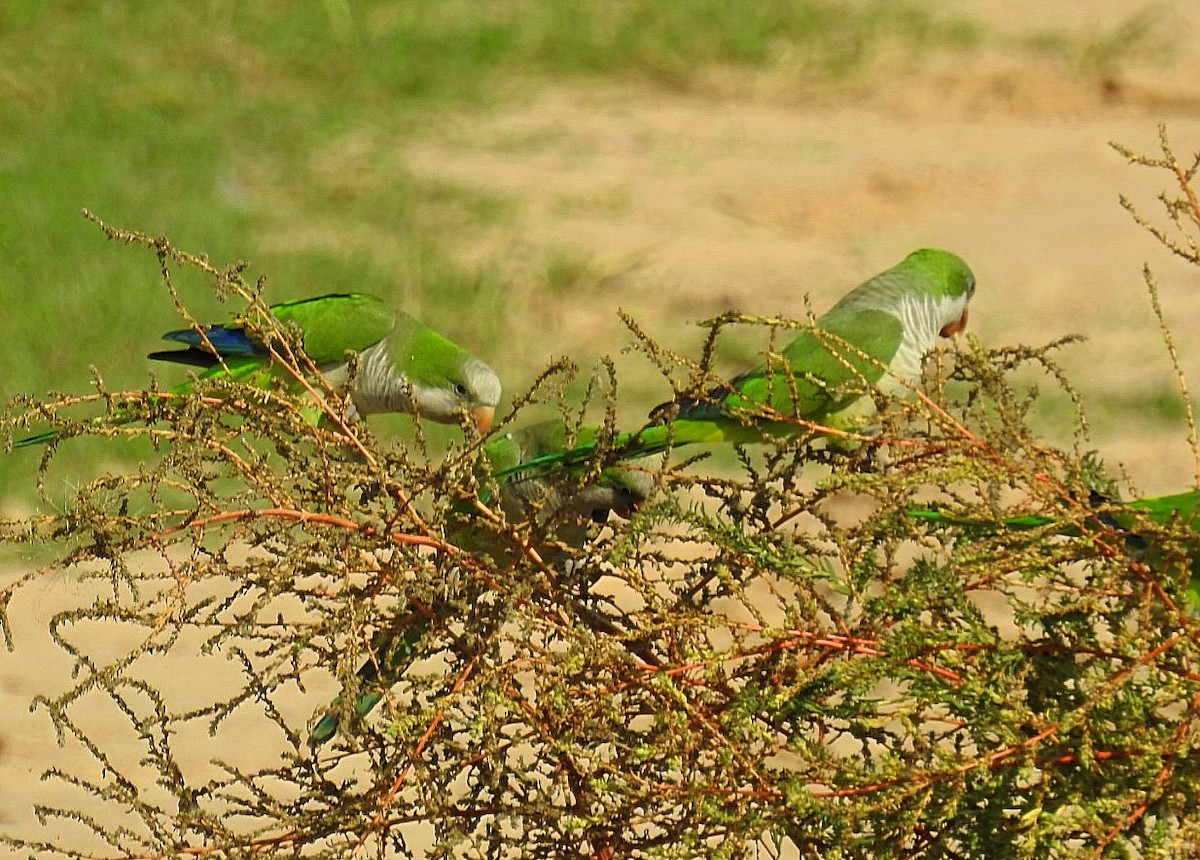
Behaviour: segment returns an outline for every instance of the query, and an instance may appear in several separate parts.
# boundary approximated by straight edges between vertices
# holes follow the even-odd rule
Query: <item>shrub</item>
[[[657,490],[630,519],[592,524],[585,540],[566,540],[557,516],[511,517],[493,503],[496,487],[473,439],[442,454],[385,443],[360,424],[306,425],[289,396],[214,383],[182,398],[151,390],[17,401],[6,420],[10,434],[40,420],[73,434],[150,439],[148,463],[89,481],[55,513],[4,521],[3,541],[49,548],[53,557],[0,594],[10,649],[9,610],[34,584],[69,576],[76,605],[53,616],[48,632],[74,663],[74,682],[37,702],[83,759],[45,772],[66,789],[62,804],[38,806],[50,835],[4,840],[27,853],[111,857],[294,855],[704,857],[1184,856],[1197,841],[1197,639],[1186,601],[1196,534],[1182,518],[1124,524],[1077,410],[1072,448],[1054,449],[1029,430],[1029,412],[1049,384],[1076,398],[1053,357],[1060,345],[990,349],[970,338],[963,349],[936,353],[914,398],[880,401],[879,432],[845,446],[813,432],[719,457],[685,451],[650,469]],[[275,324],[240,268],[218,269],[162,240],[106,227],[109,236],[153,248],[169,288],[175,267],[200,268],[266,328]],[[1196,263],[1194,172],[1176,162],[1163,132],[1163,158],[1129,158],[1176,174],[1183,203],[1164,199],[1178,235],[1154,228],[1167,246]],[[352,707],[364,661],[375,661],[390,681],[378,710],[360,720]],[[564,402],[568,368],[554,367],[518,399],[517,418],[531,401]],[[328,746],[311,747],[308,730],[342,687],[341,732]],[[707,369],[643,342],[650,363],[666,374]],[[594,463],[552,480],[574,485],[594,479],[616,454],[602,445]],[[68,419],[83,399],[103,404],[119,421]],[[933,503],[948,515],[934,524],[911,514]],[[605,429],[612,431],[616,385],[608,387]],[[313,390],[339,415],[334,391]]]

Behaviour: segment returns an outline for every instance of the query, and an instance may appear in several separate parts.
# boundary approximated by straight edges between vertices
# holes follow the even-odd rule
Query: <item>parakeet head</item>
[[[944,250],[927,248],[915,251],[908,255],[898,268],[902,268],[911,273],[913,282],[932,299],[939,308],[942,323],[938,333],[944,337],[950,337],[965,329],[968,319],[968,305],[975,292],[976,282],[972,271],[960,257]]]
[[[466,415],[482,434],[490,430],[501,393],[501,384],[497,375],[489,366],[461,347],[403,312],[397,312],[397,322],[388,347],[394,373],[402,378],[411,390],[410,411],[423,418],[442,423],[459,423]]]
[[[482,361],[473,358],[468,360],[464,366],[463,379],[455,383],[454,393],[463,401],[462,407],[467,409],[481,433],[487,433],[493,424],[495,409],[500,399],[501,385],[499,378],[491,368]]]
[[[487,433],[492,426],[495,409],[500,399],[501,387],[499,378],[489,366],[477,358],[461,352],[454,362],[444,362],[433,375],[422,378],[414,374],[411,382],[414,392],[418,416],[445,423],[454,423],[466,412],[481,433]]]

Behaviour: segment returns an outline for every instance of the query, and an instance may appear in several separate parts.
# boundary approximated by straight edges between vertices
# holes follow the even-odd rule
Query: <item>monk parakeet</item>
[[[303,350],[334,387],[346,386],[349,373],[346,352],[358,353],[358,369],[348,393],[352,410],[361,416],[385,412],[406,412],[447,424],[467,413],[483,433],[490,429],[501,388],[497,376],[485,363],[412,317],[365,293],[332,294],[270,306],[271,312],[281,323],[296,327],[303,335]],[[230,322],[168,332],[163,339],[183,344],[185,348],[150,353],[150,359],[202,367],[199,380],[231,379],[257,386],[267,386],[272,379],[290,379],[282,367],[273,361],[267,345],[240,317]],[[59,434],[54,430],[18,441],[17,447],[49,442]],[[171,387],[170,394],[184,395],[194,386],[190,381]],[[315,421],[319,414],[314,408],[311,418]]]
[[[531,520],[549,529],[551,541],[578,548],[586,544],[590,523],[606,521],[610,512],[628,519],[649,496],[653,486],[653,475],[631,464],[609,467],[593,482],[580,486],[575,477],[564,472],[534,476],[513,474],[513,469],[523,462],[562,449],[573,435],[578,442],[593,441],[599,431],[593,427],[583,427],[571,434],[561,421],[551,420],[504,433],[484,444],[483,453],[488,463],[480,478],[509,469],[509,475],[498,480],[499,503],[508,521],[515,525]],[[413,612],[395,620],[394,625],[373,637],[369,658],[357,672],[360,690],[354,709],[360,718],[370,712],[414,660],[420,642],[432,623],[432,613]],[[495,554],[514,551],[513,547],[498,547],[495,533],[487,529],[473,530],[469,520],[474,508],[462,506],[463,524],[452,528],[447,540],[458,547]],[[332,703],[310,734],[310,744],[317,746],[329,740],[338,731],[341,698]],[[545,562],[554,564],[562,558],[552,545],[538,548]]]
[[[543,523],[552,518],[563,520],[566,515],[575,515],[589,520],[606,519],[609,511],[627,519],[649,495],[653,484],[653,475],[628,463],[604,469],[597,480],[580,487],[576,482],[559,480],[566,474],[543,473],[536,475],[517,474],[524,463],[569,449],[571,440],[576,445],[594,444],[601,430],[593,426],[582,426],[573,432],[560,420],[549,420],[504,433],[488,441],[483,450],[492,474],[502,476],[499,483],[501,505],[508,519],[516,523],[531,518]],[[563,540],[569,544],[579,546],[583,541]]]
[[[906,516],[938,526],[954,527],[977,533],[1045,529],[1066,537],[1090,537],[1102,541],[1116,536],[1132,556],[1157,571],[1176,571],[1178,576],[1186,576],[1187,606],[1190,615],[1200,615],[1200,489],[1182,493],[1120,502],[1094,492],[1082,517],[1056,517],[1034,514],[995,521],[960,515],[940,507],[916,508],[906,511]],[[1170,557],[1164,550],[1165,539],[1154,532],[1174,527],[1195,534],[1195,541],[1180,548],[1186,555],[1187,569],[1179,570],[1180,558]]]
[[[659,422],[616,438],[613,447],[625,458],[639,458],[687,443],[758,442],[769,436],[789,437],[806,431],[790,418],[812,423],[837,423],[851,416],[856,406],[866,405],[866,386],[875,386],[886,393],[899,392],[920,376],[922,360],[940,336],[949,337],[966,327],[969,303],[975,291],[975,278],[965,262],[954,254],[938,249],[921,249],[851,291],[815,321],[815,329],[805,330],[782,348],[779,357],[735,378],[727,387],[711,390],[705,398],[661,405],[650,416]],[[522,465],[525,470],[582,462],[596,449],[595,441],[584,441],[569,451],[550,454]]]
[[[361,720],[382,701],[387,691],[416,659],[419,643],[430,627],[431,619],[416,611],[392,620],[394,627],[379,632],[373,637],[368,658],[356,673],[360,692],[355,702],[355,712]],[[310,733],[309,744],[314,747],[322,745],[334,737],[339,727],[343,701],[340,695],[330,705]],[[381,668],[384,676],[381,680]]]

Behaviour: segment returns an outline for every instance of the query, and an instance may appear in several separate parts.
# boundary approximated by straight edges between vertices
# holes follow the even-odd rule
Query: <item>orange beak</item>
[[[478,429],[481,434],[485,434],[491,429],[494,418],[494,407],[482,406],[478,406],[471,410],[471,414]]]
[[[968,309],[964,309],[961,315],[957,320],[946,325],[938,333],[943,337],[951,337],[965,330],[968,322]]]

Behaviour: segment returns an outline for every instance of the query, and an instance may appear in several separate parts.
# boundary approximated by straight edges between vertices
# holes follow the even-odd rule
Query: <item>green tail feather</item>
[[[949,525],[970,528],[978,532],[994,534],[1004,530],[1020,531],[1053,526],[1056,534],[1068,537],[1081,537],[1087,531],[1112,529],[1122,534],[1126,550],[1134,557],[1144,561],[1157,570],[1177,567],[1164,558],[1154,537],[1138,530],[1139,524],[1144,528],[1147,522],[1156,526],[1168,526],[1175,522],[1195,532],[1200,532],[1200,489],[1177,494],[1140,499],[1125,503],[1098,496],[1091,501],[1094,508],[1109,507],[1086,518],[1083,527],[1074,522],[1042,515],[1029,515],[994,521],[961,516],[942,508],[910,509],[905,511],[905,516],[937,525]],[[1188,613],[1193,616],[1200,616],[1200,543],[1188,543],[1190,559],[1186,571],[1179,571],[1181,576],[1187,575],[1186,592]]]
[[[18,440],[13,443],[13,448],[16,449],[48,444],[56,439],[60,436],[61,431],[55,430],[50,430]]]
[[[689,444],[738,443],[762,442],[768,435],[783,437],[796,434],[798,427],[786,424],[749,425],[731,419],[699,421],[682,419],[669,423],[652,425],[636,431],[619,434],[606,446],[615,453],[617,461],[632,461],[650,457]],[[536,474],[582,465],[592,458],[600,448],[600,441],[594,438],[583,441],[571,449],[553,452],[526,460],[520,464],[496,471],[495,477],[500,480],[515,473]]]
[[[429,620],[423,616],[414,614],[403,633],[397,638],[393,630],[377,633],[372,642],[372,655],[356,673],[362,693],[355,702],[354,711],[356,719],[362,719],[382,701],[387,690],[411,664],[415,658],[418,644],[429,628]],[[330,740],[338,731],[344,709],[342,696],[338,696],[329,706],[310,734],[309,745],[316,747]],[[385,672],[380,673],[381,665]]]
[[[278,371],[264,358],[235,356],[226,359],[224,365],[216,364],[197,376],[197,381],[228,380],[257,388],[268,388],[273,374]],[[13,442],[13,449],[30,447],[50,443],[62,435],[62,430],[49,430]],[[96,427],[114,426],[140,420],[125,414],[123,409],[118,408],[114,412],[91,419]],[[187,380],[170,388],[158,397],[184,397],[191,393],[195,387],[194,380]],[[306,422],[313,426],[318,424],[324,413],[320,406],[308,406],[301,411]]]
[[[1057,521],[1047,516],[1035,515],[1009,518],[1001,521],[993,521],[956,515],[944,509],[931,507],[926,509],[909,509],[904,512],[907,517],[941,525],[953,525],[973,528],[979,530],[997,531],[1002,529],[1017,530],[1028,530],[1048,526]]]
[[[1109,508],[1104,512],[1095,514],[1096,525],[1113,527],[1128,531],[1135,529],[1140,520],[1163,526],[1177,518],[1188,527],[1200,532],[1200,489],[1176,494],[1145,498],[1124,502],[1095,493],[1089,503],[1091,509]],[[1079,534],[1078,528],[1064,519],[1040,515],[1029,515],[996,521],[960,516],[944,508],[932,506],[928,508],[906,510],[906,516],[938,524],[955,525],[982,528],[1032,529],[1051,525],[1057,522],[1062,523],[1062,534]]]

